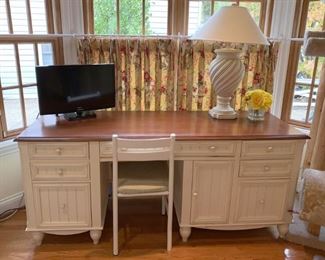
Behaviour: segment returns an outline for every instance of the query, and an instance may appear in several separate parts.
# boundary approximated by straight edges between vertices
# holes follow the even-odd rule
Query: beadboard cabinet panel
[[[286,195],[288,187],[288,180],[252,180],[248,181],[239,181],[239,188],[236,209],[236,223],[245,223],[247,222],[254,223],[263,222],[261,223],[276,221],[280,221],[283,219],[284,211],[286,203]]]
[[[200,224],[207,223],[211,224],[216,223],[226,223],[228,219],[230,203],[233,169],[234,161],[220,161],[216,162],[210,161],[194,161],[194,169],[192,191],[192,207],[191,218],[192,224]]]
[[[87,183],[75,184],[77,183],[69,184],[42,184],[33,184],[36,209],[39,227],[63,227],[67,226],[72,227],[87,227],[91,225],[90,202],[90,185]]]

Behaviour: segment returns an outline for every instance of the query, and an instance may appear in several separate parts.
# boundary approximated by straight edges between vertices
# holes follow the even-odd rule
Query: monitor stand
[[[92,118],[96,117],[96,113],[95,110],[90,110],[88,111],[80,111],[69,113],[64,113],[63,116],[66,120],[71,121],[84,119],[88,118]]]

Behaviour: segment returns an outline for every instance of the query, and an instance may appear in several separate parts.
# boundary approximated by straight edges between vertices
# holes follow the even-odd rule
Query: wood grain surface
[[[18,141],[82,141],[111,140],[112,134],[117,134],[123,137],[134,138],[163,137],[168,136],[172,133],[176,133],[176,140],[247,140],[270,139],[307,139],[308,136],[270,114],[266,114],[265,120],[261,122],[253,122],[248,120],[245,113],[239,114],[239,118],[234,120],[217,120],[208,116],[207,112],[103,112],[97,112],[97,118],[79,120],[77,121],[67,121],[63,118],[52,115],[42,116],[15,139]]]

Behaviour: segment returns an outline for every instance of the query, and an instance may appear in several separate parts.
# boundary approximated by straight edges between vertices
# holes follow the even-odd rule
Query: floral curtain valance
[[[116,93],[118,110],[139,111],[160,111],[183,110],[192,111],[209,109],[215,105],[215,96],[210,84],[208,69],[210,63],[215,56],[214,50],[223,47],[221,43],[206,42],[197,40],[168,38],[102,38],[88,37],[78,40],[78,56],[81,64],[92,63],[115,63],[116,71],[117,89]],[[243,62],[245,66],[245,73],[243,81],[237,90],[233,99],[237,110],[244,109],[243,97],[248,89],[261,88],[272,93],[274,72],[279,44],[272,42],[270,46],[257,46],[251,45],[247,46],[239,44],[232,46],[243,49]]]

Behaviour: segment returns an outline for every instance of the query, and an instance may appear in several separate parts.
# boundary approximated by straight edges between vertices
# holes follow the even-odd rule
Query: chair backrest
[[[112,136],[113,146],[113,161],[150,161],[169,160],[173,160],[175,138],[175,134],[171,134],[169,138],[147,139],[129,139],[119,138],[117,134]]]

